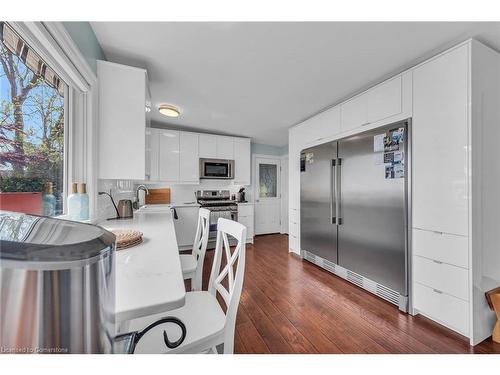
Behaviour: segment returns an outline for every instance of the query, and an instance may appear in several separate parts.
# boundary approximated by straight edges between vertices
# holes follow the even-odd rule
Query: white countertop
[[[183,306],[185,302],[185,289],[180,262],[179,253],[171,211],[171,210],[152,212],[134,212],[134,219],[103,221],[99,225],[106,229],[134,229],[143,232],[143,243],[134,247],[116,252],[116,294],[115,309],[117,322],[123,321],[162,312]]]

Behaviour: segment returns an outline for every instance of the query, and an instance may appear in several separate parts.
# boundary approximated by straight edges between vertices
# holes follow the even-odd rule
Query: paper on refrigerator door
[[[384,139],[386,135],[385,133],[381,133],[383,134],[376,135],[373,137],[374,145],[374,152],[383,152],[384,150]]]

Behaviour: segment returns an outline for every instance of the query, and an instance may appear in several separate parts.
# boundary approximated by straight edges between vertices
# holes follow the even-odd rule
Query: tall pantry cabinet
[[[500,284],[500,169],[498,165],[498,143],[500,139],[500,54],[473,40],[456,47],[416,67],[413,71],[412,171],[412,259],[413,275],[412,292],[414,313],[420,313],[470,338],[471,344],[477,344],[489,336],[495,319],[484,298],[484,292]]]

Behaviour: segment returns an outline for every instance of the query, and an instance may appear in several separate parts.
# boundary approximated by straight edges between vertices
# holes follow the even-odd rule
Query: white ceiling
[[[361,22],[295,23],[252,23],[92,22],[92,26],[108,60],[115,62],[142,67],[148,69],[153,105],[152,118],[154,122],[186,129],[252,137],[255,143],[283,146],[288,143],[287,128],[365,88],[407,68],[440,51],[472,36],[500,51],[500,23],[366,23]],[[157,112],[159,103],[170,103],[180,107],[181,115],[178,119],[166,118]]]

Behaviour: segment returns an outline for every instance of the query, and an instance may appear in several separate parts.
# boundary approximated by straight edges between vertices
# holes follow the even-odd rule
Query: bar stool
[[[202,291],[202,286],[203,266],[209,235],[209,231],[210,211],[200,207],[199,212],[196,233],[191,254],[181,254],[180,258],[183,277],[186,280],[191,280],[191,291]]]
[[[186,293],[185,305],[180,308],[131,321],[130,330],[142,330],[152,324],[155,325],[141,337],[135,349],[135,354],[199,353],[206,352],[219,353],[218,349],[223,345],[223,354],[232,354],[234,350],[234,338],[236,317],[244,278],[246,227],[235,221],[219,218],[218,224],[217,240],[208,291],[196,291]],[[177,348],[168,348],[166,344],[176,339],[184,333],[186,338]],[[169,324],[163,323],[161,319],[179,319],[184,325],[182,334],[179,327]],[[237,240],[236,246],[232,249],[229,244],[228,235]],[[217,297],[218,293],[225,306],[224,311]]]

